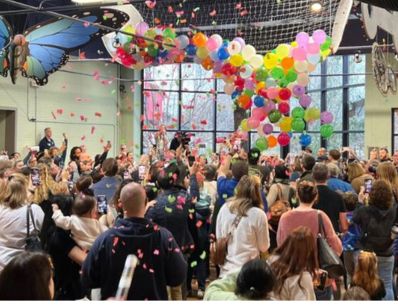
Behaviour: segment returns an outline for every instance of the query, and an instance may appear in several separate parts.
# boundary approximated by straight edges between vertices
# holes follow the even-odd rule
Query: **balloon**
[[[279,94],[279,98],[282,100],[286,101],[290,99],[291,95],[291,91],[287,88],[282,88],[284,89],[280,89]]]
[[[233,100],[237,98],[241,93],[237,90],[235,90],[231,95],[231,97]]]
[[[209,37],[218,44],[217,45],[218,48],[221,47],[221,46],[223,42],[223,41],[222,37],[218,34],[214,34]]]
[[[236,67],[233,66],[229,63],[225,63],[222,67],[221,71],[225,76],[229,76],[234,75],[237,71]]]
[[[268,88],[267,93],[268,98],[270,99],[274,99],[278,97],[279,93],[279,92],[278,88],[275,88],[271,87],[273,88]]]
[[[250,117],[247,122],[248,127],[251,129],[257,129],[260,124],[260,121],[258,119],[251,117]]]
[[[175,40],[177,48],[181,50],[185,49],[189,44],[189,40],[188,36],[184,35],[179,35]]]
[[[316,65],[312,64],[313,63],[308,63],[308,66],[307,71],[310,73],[315,71],[316,69]]]
[[[265,135],[263,131],[263,126],[260,124],[257,129],[257,133],[261,136],[264,136]]]
[[[240,37],[237,37],[232,40],[237,42],[241,45],[241,49],[242,48],[246,45],[244,39]]]
[[[312,54],[311,55],[315,54],[319,54],[320,50],[320,45],[316,43],[311,43],[307,46],[307,50],[308,54]]]
[[[278,67],[274,67],[271,72],[272,77],[275,79],[280,79],[284,77],[284,72],[282,68]]]
[[[263,107],[265,102],[264,98],[260,96],[256,96],[254,99],[254,105],[257,107]]]
[[[268,77],[268,73],[266,69],[262,67],[260,68],[256,71],[256,73],[255,77],[257,81],[266,81],[267,77]]]
[[[243,94],[238,99],[238,103],[241,108],[247,110],[251,107],[252,103],[250,96]]]
[[[279,122],[279,126],[281,130],[281,131],[285,132],[289,132],[291,130],[292,126],[292,118],[290,117],[285,117]]]
[[[264,124],[263,129],[264,134],[266,134],[267,135],[272,133],[273,131],[273,127],[272,125],[267,123],[268,124]]]
[[[302,86],[305,87],[308,85],[309,81],[309,77],[307,73],[300,73],[297,78],[297,83]]]
[[[225,60],[229,58],[229,54],[227,50],[227,48],[223,47],[221,47],[218,51],[218,58],[221,60]]]
[[[243,119],[241,122],[240,127],[241,127],[243,131],[248,131],[250,130],[248,126],[248,121],[247,119]]]
[[[189,44],[186,48],[187,55],[191,56],[195,56],[196,54],[196,52],[197,48],[193,45]]]
[[[224,92],[228,95],[232,95],[232,93],[233,93],[235,89],[235,85],[230,83],[225,83],[224,88]]]
[[[272,111],[272,110],[276,110],[276,105],[274,103],[270,102],[268,103],[264,106],[264,110],[268,113]]]
[[[261,81],[259,82],[257,82],[256,87],[256,92],[260,95],[258,92],[262,89],[264,89],[266,85],[265,82]]]
[[[239,89],[242,91],[243,91],[245,80],[242,78],[238,76],[234,82],[234,83],[238,88]]]
[[[263,151],[267,149],[268,147],[268,143],[267,139],[263,136],[263,137],[258,138],[255,143],[256,148],[257,148],[261,151]]]
[[[279,121],[281,117],[281,114],[279,110],[271,110],[271,111],[268,116],[269,119],[271,123],[275,123]]]
[[[207,51],[206,47],[199,47],[196,52],[196,55],[198,58],[203,60],[204,59],[207,57],[208,57],[208,49]]]
[[[331,44],[332,42],[331,38],[328,37],[325,41],[320,47],[321,51],[326,51],[326,50],[330,49]]]
[[[295,107],[292,111],[292,117],[295,118],[303,118],[305,113],[304,109],[300,107]]]
[[[139,22],[136,26],[135,31],[136,29],[136,34],[140,36],[144,36],[144,35],[149,29],[149,27],[147,23],[143,22]]]
[[[290,69],[286,75],[286,78],[287,82],[291,83],[297,80],[298,75],[297,74],[292,68],[291,71]]]
[[[213,51],[218,49],[219,47],[218,43],[215,39],[211,38],[209,38],[206,43],[206,44],[205,48],[206,47],[208,51]]]
[[[230,57],[229,61],[233,66],[238,67],[242,66],[244,64],[244,60],[242,56],[239,54],[235,54]]]
[[[272,78],[267,78],[266,83],[269,87],[273,87],[277,85],[276,81]]]
[[[320,117],[320,110],[318,108],[314,107],[310,107],[305,111],[304,120],[307,122],[313,121],[319,119]]]
[[[252,74],[253,72],[253,68],[249,65],[247,64],[243,66],[240,70],[240,76],[243,78],[249,78]]]
[[[282,146],[286,146],[288,145],[290,141],[290,136],[285,132],[281,132],[283,133],[280,133],[277,139],[279,144]]]
[[[200,47],[205,47],[208,39],[206,35],[200,32],[197,32],[192,38],[192,42],[195,46]]]
[[[278,59],[276,55],[272,53],[269,53],[265,55],[263,61],[264,59],[264,64],[267,69],[270,70],[274,68],[277,64]]]
[[[273,148],[273,147],[277,146],[278,142],[276,137],[272,135],[270,135],[269,137],[268,135],[267,141],[268,139],[268,144],[269,148]]]
[[[264,108],[254,108],[252,111],[252,117],[259,120],[260,122],[264,121],[267,115],[267,114]]]
[[[321,125],[320,129],[320,133],[323,138],[329,138],[333,135],[334,131],[333,126],[330,124],[323,124],[325,125]]]
[[[300,97],[305,94],[305,88],[299,85],[294,85],[292,91],[294,96],[299,97]]]
[[[308,60],[309,64],[313,64],[314,65],[320,62],[321,58],[322,57],[318,54],[313,54],[315,55],[310,55],[308,56]],[[307,69],[308,71],[308,66]]]
[[[234,40],[229,43],[227,49],[230,55],[235,55],[240,53],[242,49],[242,48],[241,44],[237,41]]]
[[[301,32],[296,35],[296,42],[297,42],[299,46],[306,46],[308,44],[309,40],[309,36],[308,34],[304,32]]]
[[[286,102],[282,102],[278,104],[278,110],[283,114],[288,114],[290,110],[290,105]]]
[[[282,62],[281,60],[281,65],[283,69],[288,70],[294,66],[294,59],[289,57],[285,57],[287,58],[283,58]]]
[[[297,61],[302,61],[306,60],[307,56],[307,52],[306,49],[299,47],[292,49],[292,57]]]
[[[301,146],[306,147],[311,144],[312,140],[311,136],[307,134],[301,134],[299,138],[299,142]]]
[[[245,45],[242,49],[241,53],[244,59],[247,61],[252,58],[252,57],[256,55],[256,49],[251,45]]]
[[[323,112],[322,112],[320,116],[321,122],[321,124],[328,124],[332,123],[334,118],[332,113],[327,111]]]
[[[245,82],[244,87],[249,90],[254,90],[255,88],[255,83],[253,79],[251,78],[247,78],[249,79],[245,79]]]
[[[306,108],[310,106],[312,100],[310,96],[306,94],[304,94],[300,97],[299,102],[299,104],[304,108]]]
[[[305,123],[303,119],[301,118],[295,118],[292,123],[292,129],[296,132],[300,132],[300,133],[304,131],[305,127]]]
[[[214,61],[218,61],[220,60],[218,56],[218,51],[213,51],[209,53],[210,58]]]
[[[327,37],[325,31],[318,29],[320,30],[315,30],[312,35],[312,37],[315,43],[317,43],[319,45],[323,44],[325,41]]]
[[[166,28],[163,32],[163,36],[166,38],[170,38],[174,40],[176,38],[176,34],[174,29],[170,28]]]
[[[308,63],[305,61],[297,61],[294,63],[294,67],[295,69],[298,73],[302,73],[306,71],[308,66]]]
[[[288,57],[290,53],[290,46],[286,44],[281,44],[279,45],[278,45],[275,51],[276,55],[281,59]]]
[[[250,58],[248,62],[249,62],[249,63],[255,70],[259,68],[263,65],[263,57],[260,55],[254,55],[254,56]]]

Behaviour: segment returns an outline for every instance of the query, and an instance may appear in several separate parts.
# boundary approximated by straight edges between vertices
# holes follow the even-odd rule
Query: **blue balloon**
[[[213,51],[209,53],[210,58],[214,61],[218,61],[219,60],[218,53],[217,51]]]
[[[195,46],[191,44],[187,46],[185,50],[186,50],[187,54],[190,56],[195,56],[196,54],[197,49],[196,46]]]
[[[254,99],[254,103],[256,107],[263,107],[265,102],[264,98],[260,96],[256,96]]]
[[[163,50],[159,52],[159,57],[162,58],[166,58],[167,57],[169,52],[167,51],[169,50]]]
[[[231,97],[233,100],[238,97],[241,93],[240,91],[235,90],[231,95]]]
[[[218,51],[218,57],[220,60],[224,60],[228,59],[230,55],[229,54],[227,48],[223,47],[221,47]]]
[[[301,134],[299,138],[299,143],[304,147],[306,147],[310,145],[312,141],[312,137],[310,135],[306,134]]]

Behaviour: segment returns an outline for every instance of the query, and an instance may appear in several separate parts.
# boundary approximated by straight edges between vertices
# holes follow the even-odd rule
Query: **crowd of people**
[[[0,300],[101,300],[116,299],[139,300],[184,300],[194,298],[210,300],[391,300],[398,298],[395,273],[398,267],[398,152],[390,157],[387,149],[372,150],[368,160],[360,160],[352,149],[320,149],[315,156],[309,147],[297,155],[289,154],[285,160],[262,153],[256,148],[245,150],[228,142],[225,151],[207,156],[190,147],[189,138],[178,133],[169,146],[165,130],[162,126],[156,135],[154,147],[137,162],[124,144],[116,157],[107,157],[112,146],[109,140],[102,152],[92,157],[85,146],[75,146],[68,150],[68,138],[64,133],[62,146],[57,147],[50,128],[46,128],[44,138],[22,159],[20,153],[1,154],[0,164]],[[138,261],[126,286],[120,288],[130,254]],[[333,257],[325,261],[325,252]]]

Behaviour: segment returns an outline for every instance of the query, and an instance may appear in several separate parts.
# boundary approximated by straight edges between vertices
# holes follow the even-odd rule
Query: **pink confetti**
[[[246,9],[240,12],[241,17],[242,16],[244,16],[248,14],[248,11]]]
[[[159,255],[159,250],[157,249],[155,249],[153,253],[155,255]]]
[[[196,224],[196,227],[199,228],[202,226],[203,222],[200,220],[198,220]]]
[[[83,141],[87,138],[86,137],[84,134],[81,138],[81,141]]]
[[[173,122],[178,122],[178,119],[174,117],[172,119]]]
[[[137,253],[137,255],[139,259],[142,259],[144,254],[143,253],[140,248],[139,250],[138,248]]]
[[[196,129],[197,127],[193,122],[191,126],[193,128],[191,129]]]
[[[236,4],[235,8],[238,10],[240,10],[242,8],[242,4],[240,2]]]
[[[183,210],[183,206],[179,204],[177,204],[176,207],[177,209],[182,210]]]
[[[135,85],[131,85],[130,87],[130,91],[133,92],[135,91]]]
[[[155,224],[153,227],[155,231],[158,231],[159,230],[159,226]]]
[[[170,14],[174,12],[174,10],[172,6],[168,6],[168,13],[170,13]]]
[[[145,269],[147,269],[147,266],[144,262],[143,267]]]
[[[146,1],[145,2],[146,6],[151,9],[155,8],[156,4],[156,0],[150,1],[152,0],[148,0]]]
[[[83,26],[87,28],[88,27],[90,26],[90,23],[87,21],[83,23]]]
[[[100,78],[100,73],[97,71],[96,70],[93,74],[94,81],[95,80],[99,80]]]
[[[150,273],[154,273],[154,271],[151,267],[149,270]]]
[[[184,11],[182,10],[180,11],[176,11],[175,13],[178,18],[182,17],[184,15]]]
[[[186,198],[182,196],[178,196],[177,199],[177,203],[180,204],[185,204],[186,200]]]
[[[168,240],[170,242],[174,241],[173,240],[173,237],[169,237]]]
[[[80,119],[81,121],[85,121],[85,119],[86,119],[84,115],[80,115]]]
[[[102,113],[100,112],[95,112],[95,116],[100,117],[102,117]]]
[[[113,247],[117,246],[119,239],[118,237],[114,237],[113,242]]]
[[[217,12],[214,8],[213,11],[212,11],[208,14],[212,17],[216,16],[217,14]]]
[[[75,115],[75,113],[71,112],[70,115],[70,117],[74,117]]]
[[[95,129],[95,126],[92,126],[91,129],[91,134],[93,135],[95,131],[96,127]]]
[[[182,251],[178,248],[175,248],[174,251],[176,253],[178,253]]]
[[[83,60],[81,59],[86,59],[86,53],[84,52],[80,52],[79,57],[79,59]]]
[[[64,111],[63,109],[57,109],[57,114],[58,114],[62,115]]]
[[[205,120],[201,120],[200,123],[200,124],[205,125],[209,124],[208,123],[207,120],[203,119]]]

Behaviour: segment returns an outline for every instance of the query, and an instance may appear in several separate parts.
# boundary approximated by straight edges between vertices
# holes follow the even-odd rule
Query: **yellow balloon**
[[[232,56],[231,56],[229,61],[231,65],[236,66],[234,67],[239,67],[243,65],[244,64],[244,60],[243,58],[240,54],[236,54]]]
[[[266,83],[264,82],[258,82],[256,86],[256,92],[257,92],[261,89],[262,89],[266,87]]]
[[[250,129],[248,126],[247,119],[243,119],[241,122],[241,125],[240,125],[243,131],[244,131],[248,132]]]
[[[267,53],[264,57],[264,63],[265,67],[269,70],[273,69],[277,64],[277,62],[278,58],[276,54],[271,53]]]
[[[294,40],[291,44],[292,47],[298,47],[298,43],[295,41]]]
[[[330,49],[326,49],[328,50],[321,51],[321,54],[324,61],[331,53],[331,50]]]
[[[286,44],[280,44],[276,49],[276,54],[280,60],[281,59],[288,57],[290,54],[290,46]]]
[[[280,121],[279,125],[282,132],[289,132],[291,131],[292,119],[291,117],[285,117]]]
[[[206,47],[199,47],[197,50],[196,54],[198,58],[204,60],[208,55],[208,51]]]

